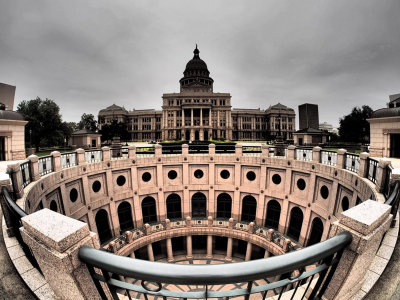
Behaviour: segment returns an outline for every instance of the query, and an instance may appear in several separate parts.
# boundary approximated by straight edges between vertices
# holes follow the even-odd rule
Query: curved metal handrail
[[[2,189],[2,193],[4,196],[5,202],[8,208],[14,215],[16,214],[19,218],[20,219],[23,217],[27,216],[28,214],[13,201],[7,187],[3,185]]]
[[[352,239],[351,233],[344,232],[336,236],[323,242],[302,249],[294,252],[268,258],[230,264],[208,265],[184,265],[153,262],[121,256],[99,250],[86,246],[81,247],[79,251],[79,258],[88,265],[110,272],[128,277],[154,282],[195,285],[224,284],[235,282],[247,282],[259,279],[282,274],[296,270],[315,263],[338,252],[351,243]]]

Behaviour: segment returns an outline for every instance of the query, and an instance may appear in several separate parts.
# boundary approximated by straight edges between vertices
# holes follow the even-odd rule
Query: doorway
[[[5,161],[6,159],[5,142],[5,137],[0,137],[0,161]]]
[[[390,134],[390,157],[393,157],[400,158],[400,134]]]

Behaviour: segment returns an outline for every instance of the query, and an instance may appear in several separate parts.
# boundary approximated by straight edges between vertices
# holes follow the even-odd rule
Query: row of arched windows
[[[298,242],[303,222],[303,211],[298,207],[291,208],[289,224],[286,234]],[[109,224],[107,211],[101,208],[96,215],[95,220],[101,244],[112,238],[112,234]],[[118,216],[120,227],[120,231],[124,232],[134,227],[131,207],[130,203],[124,201],[118,207]],[[267,205],[267,212],[265,226],[277,230],[279,223],[281,212],[281,206],[277,200],[270,200]],[[257,200],[252,196],[248,195],[243,198],[241,216],[241,221],[250,222],[254,221],[256,217]],[[153,197],[148,196],[142,200],[142,211],[143,223],[150,223],[158,221],[157,217],[156,202]],[[166,200],[167,218],[170,219],[182,218],[181,197],[177,194],[173,193],[168,196]],[[206,205],[207,201],[205,194],[198,192],[192,196],[192,218],[203,218],[207,217]],[[226,193],[221,193],[217,198],[217,207],[216,218],[231,218],[232,200],[230,195]],[[312,224],[310,237],[308,241],[308,246],[317,243],[321,240],[323,232],[323,223],[319,217],[314,217]]]

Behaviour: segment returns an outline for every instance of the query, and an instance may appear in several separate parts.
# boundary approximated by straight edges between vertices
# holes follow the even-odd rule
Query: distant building
[[[232,109],[231,102],[231,95],[227,93],[217,93],[212,90],[214,81],[211,77],[206,64],[199,56],[199,51],[196,46],[193,58],[187,63],[183,76],[180,80],[180,93],[163,93],[162,110],[135,110],[129,111],[115,104],[99,111],[98,117],[99,129],[105,124],[110,124],[114,120],[127,124],[132,141],[165,140],[185,140],[192,141],[217,139],[240,140],[259,140],[274,139],[280,132],[285,139],[293,139],[293,133],[295,129],[295,111],[279,103],[270,107],[266,110],[256,109]]]
[[[303,104],[298,107],[299,111],[299,128],[300,130],[308,128],[319,129],[319,120],[318,105],[314,104],[306,103],[304,104]]]
[[[85,129],[80,130],[76,131],[71,135],[71,138],[69,142],[70,146],[74,146],[74,148],[81,148],[86,149],[95,148],[99,148],[101,144],[101,134]]]
[[[25,159],[25,126],[28,122],[24,120],[23,116],[17,112],[13,111],[15,92],[16,87],[6,84],[0,83],[0,160],[20,160]]]
[[[372,117],[367,120],[370,124],[370,155],[376,157],[400,157],[400,94],[389,95],[389,102],[386,108],[379,109],[373,112]]]
[[[333,125],[326,122],[322,122],[324,123],[319,123],[319,130],[326,131],[330,133],[334,132],[335,129],[334,129]]]

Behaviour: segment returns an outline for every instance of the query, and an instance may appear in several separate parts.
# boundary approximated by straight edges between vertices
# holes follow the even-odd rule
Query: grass
[[[52,151],[40,151],[42,152],[37,152],[33,154],[36,155],[39,157],[47,156],[51,154],[51,152],[54,152]],[[71,152],[73,150],[59,150],[60,154],[61,153]]]

